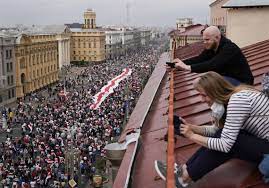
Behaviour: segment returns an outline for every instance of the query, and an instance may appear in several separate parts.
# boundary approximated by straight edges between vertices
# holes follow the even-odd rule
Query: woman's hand
[[[194,134],[193,130],[192,132],[191,124],[181,124],[180,131],[181,135],[182,134],[187,138],[191,138]]]
[[[190,124],[188,123],[187,122],[187,121],[181,117],[180,116],[180,120],[181,120],[183,124]]]

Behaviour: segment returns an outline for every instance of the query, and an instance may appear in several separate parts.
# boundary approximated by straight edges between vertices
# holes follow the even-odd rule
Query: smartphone
[[[175,68],[175,63],[167,62],[165,63],[172,68]]]

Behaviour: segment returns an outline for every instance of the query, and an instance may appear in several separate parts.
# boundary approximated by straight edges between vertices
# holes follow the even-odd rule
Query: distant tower
[[[96,13],[91,9],[87,9],[84,13],[84,28],[87,29],[95,29],[96,27]]]
[[[126,0],[126,25],[129,25],[130,23],[130,14],[131,2],[128,0]]]

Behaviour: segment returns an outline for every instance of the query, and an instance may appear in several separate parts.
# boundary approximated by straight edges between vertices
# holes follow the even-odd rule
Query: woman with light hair
[[[180,130],[185,137],[202,146],[184,165],[175,165],[176,183],[176,187],[187,187],[190,182],[198,180],[211,171],[232,158],[237,158],[258,164],[262,161],[263,155],[269,153],[269,97],[263,93],[250,86],[241,85],[236,87],[227,82],[222,76],[214,72],[207,72],[194,81],[194,87],[202,97],[202,101],[207,103],[211,108],[214,121],[212,126],[200,126],[191,124],[182,119],[182,123]],[[162,179],[166,180],[166,165],[159,161],[155,161],[155,168]]]

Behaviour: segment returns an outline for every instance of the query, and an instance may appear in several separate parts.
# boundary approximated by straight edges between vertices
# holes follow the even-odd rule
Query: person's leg
[[[183,172],[182,176],[183,182],[189,181],[190,179],[194,181],[198,180],[208,173],[214,169],[227,161],[232,158],[232,155],[228,153],[225,153],[208,149],[204,147],[201,147],[187,162],[185,168],[183,164]]]
[[[234,145],[231,150],[231,153],[237,158],[248,161],[256,163],[260,163],[263,158],[264,153],[265,154],[269,154],[269,141],[268,141],[264,139],[257,138],[257,137],[250,134],[244,131],[240,131],[240,132]]]

